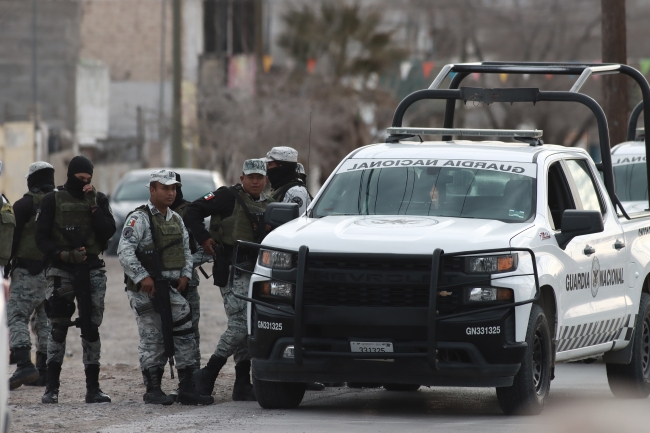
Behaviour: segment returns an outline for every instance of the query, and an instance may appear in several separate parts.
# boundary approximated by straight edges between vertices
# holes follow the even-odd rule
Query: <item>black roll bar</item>
[[[606,116],[601,106],[592,98],[582,93],[565,91],[542,91],[538,89],[524,88],[508,88],[490,89],[474,88],[468,92],[466,87],[459,89],[435,90],[428,89],[413,92],[401,101],[395,111],[391,127],[401,127],[404,115],[409,107],[414,103],[420,100],[433,100],[446,99],[448,106],[458,100],[482,102],[531,102],[535,104],[539,101],[576,102],[589,108],[597,121],[602,157],[602,169],[604,176],[604,181],[607,192],[614,205],[618,205],[625,218],[629,218],[615,192],[609,136]],[[392,135],[387,138],[386,142],[393,142],[408,137],[404,135]],[[489,101],[484,99],[491,96]],[[494,97],[497,93],[498,97]]]
[[[642,104],[650,103],[650,86],[642,73],[636,69],[624,64],[606,63],[579,63],[557,62],[483,62],[474,64],[447,65],[433,83],[439,85],[445,75],[452,73],[456,74],[451,81],[449,89],[457,89],[465,78],[471,73],[491,73],[561,75],[579,75],[580,77],[570,92],[565,93],[577,93],[584,82],[592,73],[590,69],[608,69],[595,71],[592,74],[625,74],[634,80],[640,88],[642,93]],[[605,148],[602,139],[602,134],[600,124],[599,129],[601,155],[606,187],[611,199],[615,206],[618,204],[624,216],[629,219],[614,192],[613,172],[611,162],[611,147]],[[448,99],[446,105],[444,128],[453,128],[455,101]],[[644,110],[644,125],[650,125],[650,110]],[[644,137],[646,149],[646,155],[650,155],[650,142]],[[650,184],[650,164],[646,164],[647,178]],[[634,137],[630,138],[630,130],[628,124],[628,140],[634,140]],[[443,141],[449,141],[452,137],[444,136]],[[636,120],[640,112],[635,119],[634,130],[636,127]],[[609,155],[606,162],[605,154]],[[635,110],[639,108],[638,104]]]
[[[626,141],[634,141],[636,138],[636,130],[638,122],[639,117],[644,108],[644,102],[642,101],[636,105],[631,114],[628,124],[628,128]]]

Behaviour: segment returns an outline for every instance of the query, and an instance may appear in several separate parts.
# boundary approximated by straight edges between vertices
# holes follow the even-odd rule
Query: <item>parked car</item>
[[[149,175],[155,168],[130,171],[123,176],[110,198],[110,204],[116,221],[117,231],[110,241],[106,255],[116,255],[122,226],[128,214],[137,207],[147,202],[149,198],[149,190],[145,187],[149,181]],[[224,181],[220,173],[213,171],[193,169],[171,169],[181,175],[183,195],[185,199],[192,201],[224,185]]]

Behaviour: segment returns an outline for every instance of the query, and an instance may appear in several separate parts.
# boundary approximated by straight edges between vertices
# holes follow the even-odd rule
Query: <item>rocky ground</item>
[[[166,407],[146,405],[141,401],[144,388],[138,364],[138,334],[134,316],[129,306],[124,290],[122,270],[116,257],[106,257],[108,281],[104,321],[100,329],[102,344],[100,383],[102,390],[111,396],[112,404],[88,404],[84,403],[85,389],[85,378],[83,370],[79,332],[78,328],[70,328],[67,340],[68,355],[64,362],[61,377],[61,387],[58,405],[45,405],[40,402],[45,387],[21,387],[11,392],[9,403],[12,416],[12,431],[21,432],[63,431],[70,432],[94,432],[106,427],[138,420],[144,421],[165,415],[197,409],[176,404]],[[219,290],[207,280],[203,280],[199,288],[201,297],[201,319],[200,324],[202,364],[206,363],[213,351],[220,335],[225,330],[226,319]],[[234,365],[231,360],[217,380],[215,403],[229,402],[234,380]],[[167,366],[163,382],[163,390],[168,391],[176,388],[177,379],[172,380]],[[16,367],[11,366],[10,373]]]

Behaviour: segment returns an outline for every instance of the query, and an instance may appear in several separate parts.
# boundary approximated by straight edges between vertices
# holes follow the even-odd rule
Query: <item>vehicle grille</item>
[[[308,269],[306,273],[303,300],[305,306],[391,307],[427,307],[429,303],[429,291],[431,258],[424,256],[397,257],[393,256],[353,256],[339,255],[332,257],[311,253],[308,260]],[[450,311],[458,307],[460,300],[459,291],[449,290],[453,295],[438,298],[440,312]]]

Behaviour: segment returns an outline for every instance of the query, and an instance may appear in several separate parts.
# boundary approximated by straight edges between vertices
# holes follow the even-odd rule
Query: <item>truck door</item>
[[[578,158],[559,161],[575,210],[597,210],[603,215],[604,232],[576,237],[568,243],[565,251],[572,258],[565,268],[562,318],[558,335],[558,352],[589,347],[613,341],[623,324],[626,310],[624,272],[626,260],[623,231],[613,210],[608,209],[602,192],[587,161]]]

